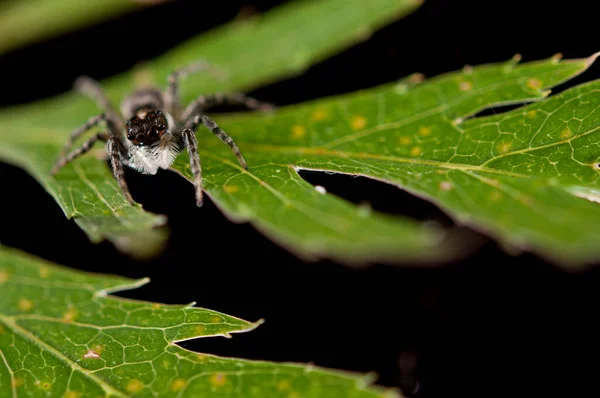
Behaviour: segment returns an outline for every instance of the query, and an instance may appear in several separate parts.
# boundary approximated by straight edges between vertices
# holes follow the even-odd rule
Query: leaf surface
[[[141,7],[155,4],[160,1],[136,0],[95,0],[84,4],[79,0],[11,0],[3,2],[0,6],[0,53],[4,53],[22,46],[93,24],[133,11]]]
[[[210,74],[198,74],[186,80],[183,95],[188,100],[200,93],[248,89],[300,72],[313,63],[357,41],[365,39],[373,30],[406,14],[419,5],[415,0],[377,0],[366,2],[359,0],[293,1],[262,15],[242,21],[233,22],[187,42],[156,60],[150,61],[141,69],[109,79],[104,85],[116,105],[137,83],[151,81],[164,84],[169,73],[177,68],[203,58],[218,69],[218,78]],[[71,92],[61,96],[32,104],[4,110],[0,114],[0,159],[23,168],[33,175],[55,199],[68,217],[72,217],[94,242],[107,238],[122,251],[138,258],[151,257],[163,248],[168,234],[164,217],[143,212],[140,206],[130,206],[121,196],[118,188],[106,165],[91,156],[80,159],[77,163],[62,170],[55,180],[48,172],[69,133],[99,111],[88,99]]]
[[[99,397],[153,396],[170,397],[361,397],[398,397],[394,391],[369,386],[372,376],[330,370],[308,365],[243,360],[196,353],[184,349],[173,342],[201,337],[228,336],[233,333],[250,331],[260,323],[252,323],[217,312],[188,305],[169,305],[117,298],[109,293],[136,288],[146,283],[148,279],[132,280],[114,276],[89,274],[64,268],[12,249],[0,248],[0,288],[2,292],[0,303],[0,397]]]
[[[459,222],[484,231],[506,245],[523,250],[531,250],[567,266],[576,266],[600,256],[600,205],[600,112],[600,80],[576,87],[542,101],[549,93],[548,89],[584,71],[596,59],[595,55],[587,59],[560,61],[556,58],[516,65],[517,61],[471,68],[437,77],[410,88],[405,81],[349,95],[325,99],[284,109],[271,116],[243,115],[222,119],[221,126],[235,137],[250,166],[249,172],[241,170],[228,150],[201,132],[208,192],[228,215],[252,221],[271,236],[300,251],[316,255],[329,255],[349,261],[373,253],[400,256],[410,252],[412,241],[420,236],[409,232],[410,221],[397,219],[395,232],[376,213],[366,216],[359,209],[318,193],[298,176],[297,169],[320,170],[366,176],[394,184],[434,203]],[[526,102],[535,103],[508,112],[482,117],[472,117],[486,107]],[[188,160],[182,155],[173,167],[190,179]]]

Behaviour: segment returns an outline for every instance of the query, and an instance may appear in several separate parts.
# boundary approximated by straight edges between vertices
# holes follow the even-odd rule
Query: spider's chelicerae
[[[219,105],[240,105],[250,109],[271,110],[273,106],[239,93],[203,95],[194,100],[184,109],[180,103],[178,86],[180,80],[188,75],[209,68],[205,62],[196,62],[169,74],[167,88],[164,92],[157,88],[153,87],[139,89],[124,99],[121,105],[121,116],[116,112],[108,100],[100,85],[89,77],[80,77],[75,84],[76,89],[94,99],[103,110],[101,114],[90,118],[86,123],[72,132],[52,170],[55,175],[63,166],[89,151],[97,141],[106,142],[112,170],[125,198],[131,203],[134,203],[124,178],[124,166],[130,167],[144,174],[156,174],[159,168],[166,169],[172,164],[180,150],[187,148],[194,180],[197,206],[202,206],[202,183],[201,168],[195,131],[200,124],[204,125],[225,143],[229,145],[242,167],[247,170],[247,164],[234,141],[209,117],[204,113],[208,108]],[[107,131],[98,133],[87,140],[77,149],[70,151],[76,139],[93,127],[105,123]]]

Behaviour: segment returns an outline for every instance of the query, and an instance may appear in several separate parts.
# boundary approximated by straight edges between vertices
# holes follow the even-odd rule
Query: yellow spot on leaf
[[[565,128],[561,133],[561,138],[566,139],[570,138],[572,135],[572,133],[570,129],[569,128]]]
[[[128,383],[126,387],[126,391],[129,393],[135,393],[139,392],[144,388],[144,384],[141,381],[137,379],[133,379],[128,382]]]
[[[12,382],[12,386],[15,388],[17,388],[21,387],[24,383],[24,379],[19,377],[15,378],[14,378]]]
[[[291,392],[288,394],[288,398],[300,398],[300,394],[296,392]]]
[[[277,387],[278,390],[282,391],[286,390],[290,388],[290,382],[287,380],[282,380],[278,382],[276,387]]]
[[[69,391],[68,391],[64,394],[63,398],[79,398],[83,395],[82,394],[81,392]]]
[[[207,360],[208,360],[209,357],[207,355],[203,354],[197,354],[197,356],[196,357],[199,362],[203,362]]]
[[[328,114],[326,110],[322,109],[318,109],[314,111],[312,115],[312,119],[316,121],[320,121],[326,119],[328,116]]]
[[[535,118],[535,117],[537,113],[537,111],[533,110],[531,110],[527,112],[526,115],[529,118]]]
[[[472,88],[472,83],[468,81],[461,81],[459,84],[459,89],[464,92],[470,91]]]
[[[0,272],[0,284],[2,284],[8,281],[9,277],[8,273],[4,272]]]
[[[213,315],[212,317],[211,315],[210,322],[213,323],[222,323],[224,322],[223,318],[217,315]]]
[[[448,191],[452,189],[452,184],[448,181],[442,181],[439,185],[440,189],[443,191]]]
[[[534,78],[532,78],[527,81],[527,87],[531,88],[529,89],[537,90],[541,88],[542,84],[542,82],[538,79]]]
[[[502,194],[500,191],[494,190],[490,195],[490,200],[493,201],[497,201],[501,199],[502,198]]]
[[[196,325],[196,326],[194,329],[194,334],[197,335],[204,335],[204,334],[206,331],[206,327],[203,325]]]
[[[5,329],[3,325],[0,325],[0,334],[3,334],[5,331]]]
[[[29,311],[33,308],[33,304],[30,300],[26,299],[22,298],[24,299],[20,299],[18,303],[18,309],[21,311],[25,311],[23,312]]]
[[[412,156],[419,156],[422,152],[420,147],[415,147],[411,149],[410,154]]]
[[[226,384],[227,380],[225,375],[221,373],[217,373],[210,376],[210,384],[216,387],[218,387],[222,386]]]
[[[235,185],[224,185],[223,188],[225,192],[230,193],[230,194],[235,193],[239,191],[239,187]]]
[[[176,379],[172,382],[170,387],[171,391],[176,392],[180,391],[182,389],[186,386],[186,381],[183,379],[179,378],[177,379]]]
[[[405,145],[409,145],[412,141],[410,137],[404,136],[399,139],[400,144]]]
[[[504,154],[508,153],[510,150],[512,146],[511,143],[505,142],[498,144],[497,149],[499,153]]]
[[[354,116],[351,121],[351,125],[354,130],[358,130],[364,128],[366,125],[367,119],[362,116]]]
[[[431,133],[431,129],[429,127],[421,126],[419,129],[419,134],[424,137],[429,136]]]
[[[62,320],[65,322],[72,322],[77,316],[77,310],[74,308],[69,308],[63,315]]]
[[[41,278],[46,278],[48,277],[50,272],[48,267],[44,266],[41,266],[39,270],[39,274]]]
[[[41,385],[42,388],[46,390],[49,390],[52,386],[52,384],[48,382],[43,382]]]
[[[157,303],[153,303],[152,305],[152,309],[155,310],[157,310],[161,308],[161,305]]]
[[[291,129],[292,138],[297,139],[299,139],[305,136],[306,134],[306,130],[304,126],[300,125],[293,125]]]

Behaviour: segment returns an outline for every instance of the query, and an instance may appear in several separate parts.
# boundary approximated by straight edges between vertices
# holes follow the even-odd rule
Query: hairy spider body
[[[164,92],[154,87],[138,89],[121,102],[121,116],[115,111],[98,83],[87,77],[82,77],[76,80],[75,88],[94,99],[103,110],[102,114],[92,117],[83,125],[72,132],[52,170],[53,174],[57,173],[63,166],[89,151],[97,141],[106,141],[112,171],[126,199],[131,203],[134,203],[124,178],[124,165],[144,174],[156,174],[159,169],[169,169],[180,151],[187,147],[196,191],[196,202],[199,207],[202,203],[202,181],[200,161],[195,133],[198,126],[203,125],[229,146],[244,169],[247,169],[247,164],[235,142],[209,117],[203,113],[210,107],[223,104],[242,105],[249,109],[272,110],[272,105],[262,102],[239,93],[200,96],[189,104],[185,109],[181,108],[178,91],[179,79],[195,72],[206,69],[208,65],[203,62],[198,62],[175,71],[169,75],[168,86]],[[88,139],[77,149],[70,151],[76,139],[87,131],[104,121],[108,131],[99,133]]]

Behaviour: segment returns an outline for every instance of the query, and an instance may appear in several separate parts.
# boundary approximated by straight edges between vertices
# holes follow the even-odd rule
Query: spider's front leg
[[[98,141],[105,142],[109,140],[109,135],[105,132],[97,133],[97,134],[86,141],[78,148],[74,150],[66,155],[64,155],[64,151],[54,165],[51,172],[53,175],[57,173],[63,167],[67,164],[72,161],[76,158],[86,153],[91,150],[94,144]],[[72,145],[72,138],[65,147],[68,151]],[[79,131],[77,130],[73,135]]]
[[[247,164],[238,147],[235,143],[233,139],[222,129],[218,126],[216,122],[209,117],[203,114],[199,114],[190,118],[186,123],[185,127],[190,130],[195,131],[200,123],[205,126],[220,139],[220,140],[228,145],[237,158],[241,166],[246,170],[248,169]]]
[[[276,107],[270,103],[264,102],[248,96],[242,93],[217,93],[215,94],[199,96],[187,106],[182,116],[182,120],[187,120],[191,115],[204,113],[208,109],[216,106],[225,105],[237,105],[242,106],[249,110],[271,111]]]
[[[113,107],[106,94],[100,85],[97,81],[87,76],[82,76],[76,79],[74,86],[77,91],[93,100],[106,116],[106,120],[109,130],[112,135],[119,135],[123,122],[118,114]]]
[[[202,206],[203,199],[202,186],[202,182],[201,167],[196,137],[194,131],[186,127],[181,133],[183,140],[184,144],[188,151],[190,161],[190,165],[192,173],[193,173],[196,199],[196,203],[198,207]]]
[[[135,203],[130,193],[124,177],[124,172],[123,163],[127,162],[127,154],[120,140],[116,136],[111,136],[108,140],[108,150],[110,157],[112,172],[119,185],[122,192],[127,201],[131,204]]]

